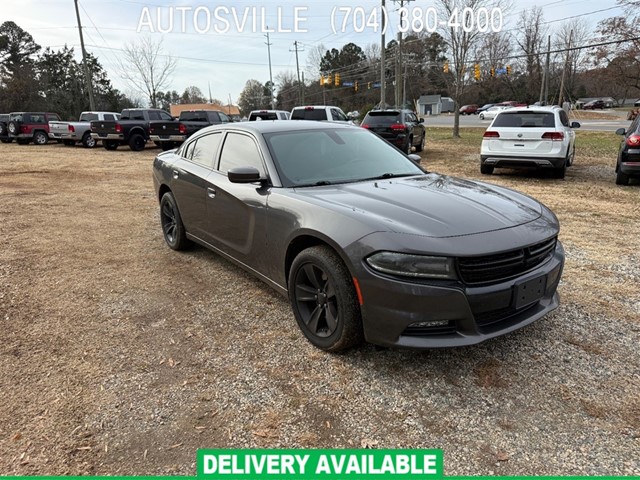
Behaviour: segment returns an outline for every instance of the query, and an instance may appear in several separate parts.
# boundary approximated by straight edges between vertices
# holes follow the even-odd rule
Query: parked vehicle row
[[[79,142],[86,148],[94,148],[98,142],[91,136],[91,121],[116,121],[120,119],[121,114],[114,112],[82,112],[79,118],[78,122],[49,121],[49,138],[56,140],[61,140],[66,146],[72,146]]]

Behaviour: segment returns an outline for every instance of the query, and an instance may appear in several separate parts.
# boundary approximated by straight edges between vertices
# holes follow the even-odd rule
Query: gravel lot
[[[639,290],[640,186],[615,187],[613,171],[616,140],[581,131],[576,163],[563,181],[506,172],[483,179],[521,190],[541,199],[559,215],[567,257],[559,309],[537,323],[514,334],[471,348],[417,352],[378,350],[370,345],[341,355],[322,354],[303,339],[285,299],[217,255],[200,248],[182,254],[171,251],[163,243],[151,178],[151,162],[158,149],[135,153],[123,148],[115,152],[50,145],[43,147],[0,144],[0,216],[4,248],[0,249],[0,392],[0,475],[44,475],[195,475],[196,449],[223,447],[443,448],[446,475],[640,475],[640,295]],[[424,165],[439,172],[479,178],[477,139],[453,143],[440,131],[432,131]]]

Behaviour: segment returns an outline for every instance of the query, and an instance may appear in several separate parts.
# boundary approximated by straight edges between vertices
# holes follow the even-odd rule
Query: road
[[[630,123],[626,118],[626,112],[607,111],[610,114],[625,114],[619,120],[591,119],[579,119],[579,113],[577,121],[581,124],[581,130],[596,131],[609,131],[614,132],[619,128],[627,128]],[[430,116],[425,118],[425,124],[430,127],[453,127],[454,115],[443,114],[436,116]],[[490,120],[480,120],[477,115],[460,116],[460,123],[461,127],[481,128],[487,128],[491,122]]]

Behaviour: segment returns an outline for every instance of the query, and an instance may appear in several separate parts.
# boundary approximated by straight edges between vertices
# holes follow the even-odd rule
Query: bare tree
[[[309,52],[307,56],[306,63],[306,71],[308,75],[309,79],[315,79],[319,78],[321,74],[320,67],[323,58],[327,50],[323,44],[319,44],[312,48]]]
[[[122,78],[130,83],[130,85],[142,94],[148,97],[150,107],[157,108],[157,93],[169,87],[171,80],[171,76],[175,70],[177,64],[177,60],[164,52],[162,46],[162,39],[156,42],[149,36],[144,36],[138,41],[125,44],[124,51],[124,57],[121,62],[120,67]]]
[[[451,26],[447,24],[440,29],[442,36],[448,48],[447,50],[450,56],[448,80],[450,93],[455,103],[454,114],[453,137],[459,138],[459,107],[464,97],[465,92],[473,77],[473,69],[475,46],[481,42],[484,35],[478,28],[463,28],[463,26]],[[475,12],[482,7],[489,9],[500,8],[505,11],[506,3],[502,0],[436,0],[435,5],[439,13],[439,18],[463,18],[462,12],[468,9]]]
[[[517,43],[525,56],[524,65],[527,76],[527,91],[530,97],[540,91],[542,80],[542,68],[540,54],[543,49],[544,39],[547,34],[547,29],[544,25],[544,19],[542,7],[535,6],[528,10],[523,10],[518,21],[518,30],[520,34],[516,36]]]
[[[586,65],[587,50],[583,49],[575,49],[560,53],[561,57],[560,62],[563,66],[561,89],[559,93],[559,103],[562,103],[562,98],[567,98],[571,100],[575,93],[577,88],[577,75]],[[590,36],[590,29],[583,18],[574,18],[562,24],[557,33],[556,44],[559,49],[571,49],[581,45],[587,44]]]

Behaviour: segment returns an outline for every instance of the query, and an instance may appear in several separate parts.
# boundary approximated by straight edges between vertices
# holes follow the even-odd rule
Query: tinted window
[[[341,110],[334,108],[331,109],[332,116],[334,120],[344,121],[348,121],[348,119],[344,113]]]
[[[111,114],[104,114],[104,120],[107,121],[115,121],[117,120],[115,115]]]
[[[151,110],[148,114],[149,120],[153,121],[157,120],[161,120],[160,112],[152,111]]]
[[[245,135],[234,133],[229,133],[226,138],[222,151],[219,170],[225,174],[229,169],[236,167],[242,167],[251,166],[257,168],[262,175],[264,175],[264,170],[260,153],[253,139]]]
[[[346,128],[337,130],[290,131],[286,132],[265,134],[272,157],[276,163],[281,178],[285,186],[309,186],[320,182],[341,183],[376,178],[386,174],[397,175],[418,175],[424,172],[390,144],[365,129]]]
[[[218,147],[222,138],[222,133],[213,133],[199,138],[195,142],[195,144],[192,148],[194,153],[187,152],[191,154],[190,157],[192,162],[197,163],[206,167],[213,168],[213,164],[216,157],[216,153],[218,153]]]
[[[93,113],[85,113],[81,115],[79,119],[80,122],[88,122],[95,121],[99,120],[99,116],[97,114]],[[106,115],[105,116],[105,120],[107,120]]]
[[[277,120],[278,118],[276,113],[274,112],[252,112],[249,117],[249,121],[266,120]]]
[[[496,118],[493,124],[493,127],[510,127],[523,128],[532,127],[555,128],[555,117],[553,112],[527,112],[527,111],[511,112],[505,111],[507,112],[501,112]]]
[[[162,111],[161,112],[157,112],[160,117],[161,120],[169,121],[173,120],[173,117],[167,113]]]
[[[327,120],[326,112],[325,109],[297,109],[292,112],[291,119],[294,120]]]
[[[563,126],[564,125],[565,127],[569,127],[569,119],[565,111],[563,110],[562,109],[559,113],[560,120]]]
[[[401,116],[400,112],[396,111],[373,111],[368,113],[363,121],[363,124],[387,126],[401,122]]]
[[[185,158],[190,160],[192,156],[196,141],[192,141],[182,146],[179,152],[180,155]]]
[[[45,122],[45,118],[44,114],[38,114],[34,113],[34,114],[25,115],[25,123],[40,124],[46,123]]]
[[[202,111],[190,111],[188,112],[184,111],[186,112],[181,112],[180,117],[179,117],[181,121],[207,121],[206,114],[206,112]]]
[[[144,115],[142,111],[123,111],[121,118],[123,120],[144,120]]]

